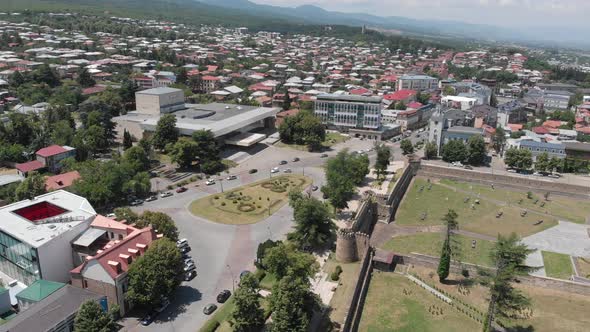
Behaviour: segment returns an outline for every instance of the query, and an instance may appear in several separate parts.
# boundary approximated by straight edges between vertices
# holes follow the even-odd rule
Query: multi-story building
[[[96,213],[93,208],[86,199],[63,190],[59,190],[30,199],[17,202],[0,208],[0,271],[26,285],[30,285],[35,281],[41,279],[62,282],[69,282],[69,271],[74,267],[71,245],[72,240],[88,228]]]
[[[471,82],[456,82],[451,84],[458,96],[462,97],[475,98],[476,100],[475,104],[489,104],[492,92],[492,90],[487,86],[482,84]]]
[[[569,105],[570,99],[574,94],[568,91],[545,91],[543,98],[544,104],[544,108],[546,111],[559,110],[565,110],[569,109]]]
[[[15,166],[19,175],[24,177],[28,175],[28,173],[34,171],[47,170],[53,173],[58,173],[61,169],[61,163],[64,159],[76,156],[76,149],[72,147],[66,146],[52,145],[37,151],[35,160],[24,163],[18,164]]]
[[[399,90],[413,90],[420,91],[429,90],[433,90],[438,88],[438,79],[436,78],[425,75],[406,75],[399,77],[397,88]]]
[[[446,143],[445,139],[447,131],[451,128],[457,126],[464,127],[473,125],[473,118],[471,112],[453,109],[445,110],[439,109],[430,117],[429,126],[429,142],[435,143],[440,154],[442,146]]]
[[[475,98],[466,97],[458,96],[444,96],[441,101],[441,104],[446,107],[451,108],[456,108],[462,110],[469,110],[473,108],[477,103],[477,99]]]
[[[563,160],[566,156],[566,148],[563,144],[555,143],[548,143],[539,141],[531,140],[521,140],[518,145],[518,148],[527,150],[531,151],[532,156],[534,161],[536,161],[537,157],[543,153],[547,153],[550,159],[551,158],[555,157]]]
[[[157,88],[146,90],[136,92],[136,104],[137,112],[141,114],[147,114],[158,115],[164,113],[169,113],[186,108],[185,106],[184,93],[181,89],[167,88]]]
[[[336,128],[345,131],[352,128],[376,130],[381,127],[381,105],[382,99],[378,97],[369,97],[346,95],[323,94],[318,96],[315,102],[315,113],[321,120],[327,126]]]

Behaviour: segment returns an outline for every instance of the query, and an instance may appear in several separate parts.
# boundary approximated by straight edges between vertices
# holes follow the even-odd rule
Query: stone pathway
[[[541,251],[539,250],[538,250],[528,255],[526,260],[525,263],[527,266],[538,267],[542,267],[540,268],[541,269],[529,274],[537,276],[546,277],[546,272],[544,267],[544,263]]]

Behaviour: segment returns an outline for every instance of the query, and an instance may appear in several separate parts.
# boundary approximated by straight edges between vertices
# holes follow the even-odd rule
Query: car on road
[[[205,315],[209,315],[214,312],[217,308],[217,305],[212,303],[210,303],[204,307],[203,312]]]
[[[280,171],[278,167],[273,167],[275,168],[272,168],[270,172],[273,173],[278,173]]]
[[[322,158],[324,158],[328,157],[328,154],[324,154],[326,153],[322,154],[319,156]]]
[[[287,173],[292,173],[292,170],[289,168],[286,169],[282,172]]]
[[[196,268],[195,264],[191,262],[187,264],[186,264],[183,269],[186,272],[193,270],[197,269]]]
[[[213,185],[217,182],[214,181],[216,180],[210,179],[206,181],[206,185]]]
[[[163,312],[170,304],[170,301],[166,298],[164,298],[161,304],[156,308],[155,309],[156,312],[159,313]]]
[[[181,254],[185,254],[191,251],[191,247],[187,245],[188,246],[181,247],[180,250]]]
[[[180,187],[177,189],[176,190],[177,193],[182,193],[188,190],[187,189],[186,187]]]
[[[174,195],[170,192],[165,192],[161,194],[160,195],[161,198],[164,198],[169,197]]]
[[[300,161],[300,158],[298,157],[296,157],[292,159],[292,162],[296,162]]]
[[[553,174],[549,174],[548,177],[557,179],[561,177],[561,175],[556,173],[551,173]]]
[[[463,168],[467,170],[473,170],[473,167],[468,165],[465,165]]]
[[[176,242],[176,246],[179,248],[183,247],[188,246],[188,240],[185,238],[181,239],[180,239]]]
[[[149,197],[146,199],[146,202],[149,202],[157,200],[157,196],[154,195]]]
[[[237,176],[235,175],[230,175],[225,179],[228,180],[233,180],[237,179]]]
[[[228,290],[223,290],[217,295],[217,299],[216,297],[218,303],[222,303],[226,302],[229,297],[231,296],[231,292]]]
[[[284,165],[288,163],[286,160],[283,160],[279,162],[279,165]]]
[[[517,170],[515,169],[507,169],[507,172],[512,173],[517,173]]]
[[[141,319],[141,325],[146,326],[150,325],[154,320],[156,315],[157,314],[153,313],[154,312],[148,314]]]
[[[312,192],[313,191],[317,191],[319,189],[318,186],[314,185],[311,187]]]
[[[190,270],[192,271],[185,272],[184,277],[184,281],[189,281],[193,279],[197,276],[197,274],[196,270]]]
[[[134,199],[136,200],[131,201],[129,205],[132,206],[138,206],[142,204],[143,204],[143,200],[139,199]]]
[[[251,174],[257,173],[258,170],[256,169],[250,169],[248,173]]]

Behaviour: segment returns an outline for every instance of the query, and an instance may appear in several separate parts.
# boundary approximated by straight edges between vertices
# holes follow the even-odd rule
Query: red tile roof
[[[134,231],[122,240],[109,247],[105,246],[104,250],[93,257],[89,257],[85,262],[71,271],[72,274],[81,274],[89,260],[96,260],[110,276],[114,279],[121,274],[127,271],[130,265],[136,258],[145,253],[149,245],[158,238],[154,230],[149,225],[148,227]]]
[[[207,75],[208,76],[203,76],[202,79],[204,81],[218,81],[221,79],[218,77]]]
[[[424,105],[419,102],[413,101],[415,102],[411,102],[406,106],[409,108],[414,109],[418,109],[422,107]]]
[[[42,168],[45,166],[39,161],[35,160],[28,162],[24,163],[16,164],[16,169],[24,173],[28,173],[28,172],[37,170]]]
[[[67,150],[61,146],[57,145],[52,145],[41,149],[36,152],[36,154],[42,157],[47,157],[60,154],[69,151]]]
[[[519,131],[523,129],[523,125],[521,124],[514,124],[508,123],[507,125],[511,130],[512,131]]]
[[[349,91],[352,95],[360,95],[371,94],[371,91],[367,89],[363,88],[358,88],[360,89],[353,89]]]
[[[548,134],[549,132],[550,131],[546,128],[544,127],[535,127],[531,129],[533,130],[532,131],[537,134],[543,135],[544,134]]]
[[[556,120],[548,120],[544,122],[542,126],[548,128],[557,128],[562,125],[562,121]]]
[[[71,172],[65,173],[53,176],[47,177],[45,181],[45,187],[46,191],[62,189],[71,186],[75,180],[79,179],[80,175],[78,171],[73,171]]]
[[[392,101],[398,101],[405,100],[417,94],[418,93],[414,90],[404,89],[406,90],[400,90],[395,92],[391,94],[383,95],[384,99]]]

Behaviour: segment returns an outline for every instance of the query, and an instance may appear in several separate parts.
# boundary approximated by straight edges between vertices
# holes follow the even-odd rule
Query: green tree
[[[355,155],[351,154],[346,150],[342,150],[334,157],[329,159],[325,168],[327,184],[322,187],[322,191],[329,199],[331,204],[337,209],[342,209],[348,206],[347,202],[352,198],[355,192],[355,187],[361,184],[369,171],[369,161],[367,155]]]
[[[503,128],[501,127],[497,127],[493,137],[493,146],[494,150],[498,153],[502,153],[506,140],[506,134]]]
[[[331,218],[331,215],[328,208],[324,203],[313,197],[304,197],[295,201],[293,208],[294,208],[293,216],[295,223],[294,231],[288,234],[289,240],[297,243],[300,248],[306,248],[310,247],[315,248],[325,245],[333,236],[336,227]]]
[[[171,158],[171,161],[176,163],[182,168],[190,168],[197,155],[198,144],[196,142],[185,139],[180,139],[169,148],[168,154]]]
[[[424,155],[426,159],[435,159],[438,155],[438,150],[437,146],[435,142],[428,142],[425,146]]]
[[[493,326],[497,317],[506,318],[513,318],[518,315],[520,311],[526,308],[530,308],[530,299],[512,285],[518,277],[525,276],[539,268],[535,267],[526,266],[525,262],[528,255],[535,251],[534,249],[529,249],[525,244],[521,243],[520,239],[514,232],[508,236],[498,235],[498,240],[495,244],[490,254],[493,263],[496,269],[495,272],[481,271],[483,283],[488,285],[490,289],[490,296],[488,308],[484,321],[483,332],[489,332],[493,331]]]
[[[122,103],[126,104],[129,103],[134,103],[135,101],[135,92],[139,91],[138,90],[138,87],[136,83],[132,80],[127,77],[125,77],[121,83],[121,87],[118,91],[120,98],[121,96]]]
[[[19,144],[0,144],[0,161],[5,161],[9,162],[22,163],[27,161],[25,153],[26,153],[25,149],[26,148]]]
[[[104,130],[101,126],[97,125],[93,125],[85,130],[81,132],[82,138],[89,152],[93,155],[102,150],[108,148],[108,142]]]
[[[187,70],[183,67],[181,67],[178,71],[177,75],[176,76],[176,83],[181,84],[186,84],[188,80]]]
[[[62,146],[65,145],[71,145],[75,134],[75,131],[68,120],[62,120],[52,125],[51,136],[51,141],[55,144]]]
[[[496,96],[494,92],[493,91],[490,97],[490,100],[489,105],[493,107],[497,107],[498,105],[498,101]]]
[[[257,254],[256,265],[264,267],[263,262],[265,256],[266,258],[266,253],[267,249],[277,246],[283,242],[279,241],[273,241],[269,239],[264,242],[259,244],[257,248]]]
[[[270,297],[271,307],[273,314],[273,322],[270,329],[271,332],[282,332],[286,331],[295,332],[307,332],[313,311],[317,306],[317,298],[309,291],[310,287],[309,280],[288,275],[280,280],[274,287]]]
[[[117,325],[109,314],[105,313],[100,305],[95,300],[88,300],[81,305],[76,315],[74,323],[74,332],[106,332],[117,331],[118,329]]]
[[[86,68],[82,67],[81,67],[77,74],[76,81],[81,87],[86,88],[96,85],[96,81],[94,79],[90,74]]]
[[[172,114],[164,114],[159,120],[156,125],[156,129],[152,138],[152,143],[155,148],[161,150],[165,148],[170,143],[174,144],[178,139],[179,135],[179,131],[176,127],[176,117]]]
[[[44,83],[51,87],[55,87],[60,84],[60,80],[58,74],[47,64],[43,64],[37,69],[32,72],[32,81],[38,83]]]
[[[179,233],[175,223],[170,216],[164,213],[160,212],[145,211],[137,220],[136,225],[141,228],[151,226],[158,234],[162,234],[170,240],[177,241]]]
[[[395,104],[395,108],[393,109],[398,110],[405,110],[407,109],[407,105],[402,101],[400,101]]]
[[[443,96],[455,96],[456,94],[455,90],[452,86],[448,85],[446,85],[443,89]]]
[[[219,153],[219,147],[213,133],[208,130],[198,130],[193,133],[192,138],[196,144],[195,149],[195,156],[198,160],[202,171],[207,174],[212,174],[223,168],[223,167]]]
[[[402,149],[402,153],[405,155],[412,154],[414,153],[414,147],[410,140],[408,139],[403,139],[400,143],[400,148]]]
[[[18,186],[15,191],[15,197],[18,201],[27,199],[31,199],[37,196],[41,195],[45,193],[45,181],[44,176],[36,172],[31,172]]]
[[[125,129],[124,128],[123,139],[123,146],[124,150],[126,150],[132,147],[133,143],[132,142],[132,138],[130,133]]]
[[[288,91],[285,91],[283,100],[283,104],[282,107],[285,111],[290,109],[291,107],[292,100]]]
[[[532,154],[530,150],[524,149],[519,149],[514,147],[507,150],[505,154],[504,161],[507,166],[511,168],[522,169],[529,169],[532,165]]]
[[[128,224],[132,224],[136,223],[139,218],[138,214],[133,211],[128,207],[120,207],[114,209],[114,213],[116,217],[116,219],[121,221],[125,220]]]
[[[315,116],[311,110],[301,110],[300,112],[293,116],[286,117],[279,127],[279,134],[282,141],[288,144],[307,145],[311,151],[317,150],[321,148],[321,144],[325,139],[325,128],[318,117]]]
[[[375,148],[377,153],[377,156],[374,167],[377,173],[378,178],[384,174],[388,167],[390,163],[391,153],[391,151],[389,147],[383,144],[377,144]]]
[[[481,135],[475,135],[470,137],[467,143],[467,147],[468,157],[467,159],[469,164],[474,165],[479,165],[483,164],[486,158],[485,142]]]
[[[553,172],[554,172],[558,171],[562,169],[563,161],[556,157],[552,157],[549,162],[548,165],[548,171]]]
[[[240,286],[234,295],[234,308],[231,314],[231,320],[233,324],[233,330],[240,332],[258,332],[264,323],[264,311],[260,305],[259,286],[258,281],[254,274],[249,274],[240,279]]]
[[[458,229],[457,214],[453,209],[449,209],[447,213],[443,218],[443,221],[446,227],[445,238],[441,252],[441,256],[437,272],[439,277],[440,282],[444,282],[448,276],[450,271],[451,258],[454,256],[457,256],[456,248],[459,248],[454,239],[454,232]]]
[[[549,163],[550,161],[549,156],[547,152],[545,152],[537,156],[536,160],[534,164],[534,167],[537,172],[546,172],[549,168]]]
[[[146,196],[150,192],[151,188],[150,176],[147,172],[129,173],[126,172],[125,176],[131,175],[131,178],[126,181],[123,185],[123,193],[127,193],[131,195],[142,197]]]
[[[138,146],[128,148],[123,155],[123,161],[129,164],[136,172],[140,172],[147,171],[150,167],[150,162],[149,157],[142,147]]]
[[[129,282],[128,286],[127,299],[136,305],[148,308],[152,308],[161,304],[164,298],[170,296],[180,283],[178,276],[182,273],[183,265],[180,252],[173,241],[165,237],[153,242],[148,248],[146,252],[130,265],[128,272],[128,278]]]
[[[280,279],[288,275],[294,276],[305,280],[314,275],[318,269],[317,263],[312,255],[299,251],[292,243],[286,244],[281,242],[277,245],[266,250],[263,260],[263,265],[268,272]]]
[[[449,162],[464,162],[469,156],[467,147],[465,145],[462,140],[451,140],[442,146],[442,157],[444,161]]]

